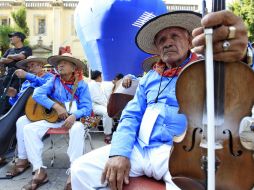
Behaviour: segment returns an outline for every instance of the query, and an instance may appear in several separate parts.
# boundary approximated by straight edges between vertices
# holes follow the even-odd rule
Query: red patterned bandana
[[[188,62],[186,63],[181,67],[182,66],[172,68],[170,69],[164,70],[166,66],[166,64],[165,63],[161,61],[156,63],[153,67],[153,69],[159,73],[159,74],[163,76],[168,77],[179,76],[177,75],[181,72],[182,68],[184,68],[187,64],[192,62],[198,60],[198,58],[197,54],[194,53],[193,52],[187,60],[184,60]]]

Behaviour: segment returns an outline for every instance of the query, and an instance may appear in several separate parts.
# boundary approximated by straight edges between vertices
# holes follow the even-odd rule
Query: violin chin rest
[[[173,177],[173,179],[172,179],[175,184],[182,190],[205,190],[205,186],[202,182],[191,178],[185,177]]]

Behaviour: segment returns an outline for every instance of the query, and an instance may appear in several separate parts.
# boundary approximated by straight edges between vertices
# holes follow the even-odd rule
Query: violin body
[[[215,125],[216,130],[215,134],[216,138],[216,171],[215,175],[216,179],[216,190],[251,190],[254,186],[254,162],[253,151],[245,149],[240,143],[239,132],[239,125],[242,118],[246,116],[250,115],[252,106],[254,105],[254,72],[246,64],[239,62],[233,63],[224,63],[224,78],[223,82],[224,92],[217,97],[223,96],[223,102],[217,101],[217,106],[215,100],[215,108],[219,106],[223,106],[223,114],[217,113],[216,117],[223,122],[219,122]],[[174,149],[169,162],[169,169],[173,177],[182,176],[188,177],[200,181],[206,184],[207,168],[207,162],[205,158],[207,155],[206,138],[204,128],[204,118],[206,95],[205,68],[205,61],[198,61],[190,64],[183,69],[178,78],[176,88],[176,94],[179,105],[179,112],[185,114],[188,120],[188,127],[186,135],[182,142],[174,145]]]

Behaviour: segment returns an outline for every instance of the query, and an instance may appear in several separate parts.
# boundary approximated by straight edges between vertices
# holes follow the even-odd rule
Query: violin
[[[212,130],[214,130],[214,150],[215,156],[214,160],[215,182],[215,190],[251,190],[254,186],[254,160],[251,150],[244,148],[241,144],[239,134],[239,125],[242,118],[246,116],[250,115],[252,107],[254,103],[254,90],[253,86],[254,76],[254,72],[247,64],[240,62],[225,63],[216,61],[213,65],[214,69],[213,76],[214,74],[214,125]],[[188,126],[185,138],[182,142],[175,144],[169,163],[169,167],[172,177],[186,177],[201,182],[204,187],[199,189],[208,189],[208,161],[207,157],[208,149],[208,138],[210,134],[207,134],[208,129],[207,108],[206,104],[207,100],[207,89],[211,87],[206,85],[205,61],[201,60],[189,64],[183,69],[179,75],[176,86],[176,95],[179,105],[179,112],[185,114],[188,120]],[[225,8],[225,1],[219,0],[213,1],[213,10],[218,11]]]

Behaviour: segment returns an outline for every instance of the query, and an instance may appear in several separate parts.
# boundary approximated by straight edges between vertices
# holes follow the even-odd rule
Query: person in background
[[[167,190],[179,190],[172,180],[168,167],[168,163],[173,144],[174,138],[184,134],[187,126],[187,119],[184,114],[180,114],[178,104],[175,93],[176,82],[181,69],[190,63],[198,59],[198,54],[191,52],[192,44],[196,47],[195,51],[200,54],[204,53],[205,42],[204,35],[204,28],[217,26],[213,33],[214,60],[219,61],[230,62],[242,60],[246,56],[247,40],[247,30],[241,18],[228,11],[222,11],[208,14],[201,20],[201,15],[195,12],[189,11],[173,11],[168,13],[158,16],[150,20],[141,27],[136,36],[136,44],[144,52],[160,56],[160,62],[164,64],[165,68],[163,73],[160,73],[155,70],[150,70],[145,76],[140,79],[139,84],[134,97],[127,105],[123,111],[121,117],[117,130],[114,134],[110,145],[92,151],[76,160],[71,167],[72,179],[72,187],[74,190],[87,189],[101,189],[122,190],[124,184],[129,184],[129,177],[146,176],[165,181]],[[224,46],[226,39],[230,45],[230,49]],[[230,30],[229,26],[234,28],[235,34]]]
[[[16,63],[16,67],[20,69],[15,70],[15,75],[19,78],[25,79],[27,80],[23,83],[19,92],[14,88],[12,87],[9,88],[7,94],[10,98],[9,97],[9,102],[11,105],[15,105],[14,104],[17,100],[23,93],[28,87],[34,87],[34,88],[38,87],[42,85],[52,78],[53,78],[53,74],[49,73],[44,70],[44,65],[48,64],[47,63],[47,59],[45,58],[41,58],[34,56],[29,56],[28,58],[23,60]]]
[[[83,155],[85,147],[84,138],[84,125],[78,120],[82,117],[90,116],[92,111],[92,103],[89,91],[88,86],[83,80],[82,70],[83,66],[83,62],[75,58],[70,53],[65,53],[63,54],[49,57],[47,61],[56,68],[59,74],[54,77],[54,78],[43,85],[35,89],[32,98],[39,104],[48,109],[55,109],[58,115],[59,121],[52,123],[45,120],[42,120],[34,122],[29,121],[25,116],[17,121],[17,128],[23,129],[21,132],[20,142],[24,141],[23,154],[31,163],[35,174],[30,182],[21,189],[24,190],[36,189],[40,186],[48,182],[48,178],[45,167],[42,161],[42,155],[43,145],[42,138],[49,128],[54,128],[65,127],[69,128],[69,146],[67,152],[71,165],[74,160]],[[67,179],[66,187],[69,184],[70,178]]]
[[[32,49],[28,46],[24,46],[24,41],[26,37],[22,32],[15,32],[8,34],[9,37],[12,45],[14,46],[13,48],[9,48],[3,55],[3,56],[0,60],[0,64],[1,64],[5,66],[7,75],[3,78],[3,87],[6,88],[6,87],[10,81],[12,76],[16,69],[17,69],[16,64],[18,61],[23,60],[32,55]],[[18,91],[22,82],[17,77],[13,77],[10,86],[14,88]],[[10,106],[8,102],[8,98],[6,98],[4,102],[3,100],[3,104],[2,106],[1,104],[0,115],[6,113],[10,108]],[[3,88],[0,93],[2,94],[3,92]]]
[[[112,89],[112,93],[113,93],[117,85],[117,82],[121,80],[124,76],[123,74],[119,73],[118,74],[117,73],[115,77],[112,81],[113,85],[114,85]]]
[[[112,133],[113,122],[112,118],[109,117],[107,111],[107,106],[108,100],[107,96],[102,87],[102,74],[100,71],[96,70],[91,72],[91,80],[88,85],[89,85],[89,90],[91,95],[93,106],[93,111],[95,115],[98,115],[103,117],[102,119],[103,123],[104,135],[104,141],[106,144],[110,144],[111,143]]]

